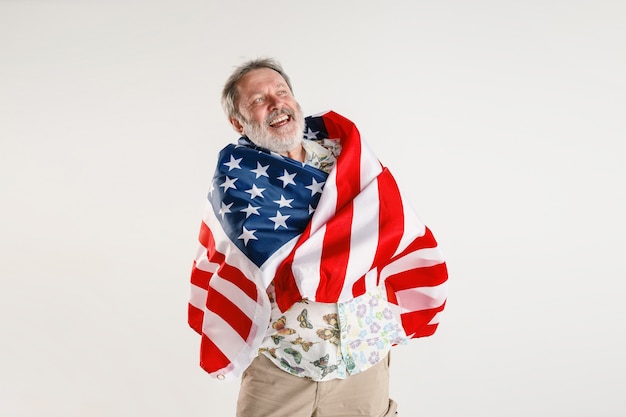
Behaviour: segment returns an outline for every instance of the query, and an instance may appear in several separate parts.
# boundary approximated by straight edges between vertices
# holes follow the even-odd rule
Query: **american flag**
[[[344,302],[383,284],[408,336],[414,338],[428,336],[435,332],[447,298],[447,269],[441,253],[431,232],[419,219],[399,189],[388,169],[384,167],[361,139],[356,125],[333,111],[306,118],[305,138],[340,140],[342,150],[335,166],[329,174],[282,156],[256,148],[244,138],[236,145],[228,145],[219,155],[216,172],[211,185],[199,236],[200,246],[192,268],[189,325],[201,335],[200,366],[217,379],[236,379],[254,358],[269,322],[270,306],[265,289],[274,280],[277,306],[283,311],[302,299],[331,303]]]

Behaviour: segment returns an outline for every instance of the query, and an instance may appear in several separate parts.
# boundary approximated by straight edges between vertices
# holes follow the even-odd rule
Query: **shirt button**
[[[220,375],[217,375],[217,379],[220,380],[224,380],[225,378],[226,377],[222,374],[218,374]]]

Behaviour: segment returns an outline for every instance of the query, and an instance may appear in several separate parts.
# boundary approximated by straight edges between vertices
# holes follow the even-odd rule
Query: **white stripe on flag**
[[[236,285],[215,273],[211,279],[209,285],[218,292],[234,304],[252,320],[254,320],[254,316],[257,308],[257,300],[252,299]]]
[[[440,322],[440,317],[441,319],[442,312],[437,312],[433,318],[428,324],[428,325],[432,325],[437,324]]]
[[[204,311],[206,307],[205,304],[208,291],[198,286],[191,284],[191,288],[190,297],[189,303],[196,308],[200,310]]]
[[[422,249],[409,253],[384,267],[381,271],[381,280],[385,280],[390,276],[403,272],[422,267],[428,267],[444,263],[441,252],[438,248],[425,248],[427,249]]]
[[[336,210],[337,194],[338,190],[336,184],[336,169],[332,169],[328,176],[321,196],[317,206],[310,220],[311,234],[317,232],[319,228],[326,224],[334,215]]]
[[[377,272],[377,268],[374,268],[368,272],[365,276],[366,286],[366,288],[371,289],[376,288],[377,284],[378,275]]]
[[[219,267],[218,263],[209,262],[207,255],[207,250],[205,249],[202,254],[199,254],[196,259],[195,267],[200,270],[211,273],[215,273]]]
[[[247,347],[246,343],[236,331],[231,327],[229,323],[213,312],[205,309],[204,313],[203,328],[203,332],[205,335],[210,334],[210,339],[227,358],[232,361],[236,358],[231,356],[238,353]]]
[[[413,242],[415,238],[424,236],[426,231],[426,227],[417,216],[412,206],[407,201],[402,193],[400,194],[403,210],[404,229],[402,237],[397,250],[394,256],[401,252]]]
[[[342,302],[353,298],[352,291],[353,284],[365,274],[369,269],[376,254],[378,244],[379,226],[379,220],[378,188],[376,183],[372,183],[354,200],[350,242],[350,251],[344,284],[338,301]]]
[[[326,226],[324,225],[308,238],[295,252],[292,270],[301,295],[314,300],[320,282],[319,278],[321,265],[323,242],[326,230]]]
[[[431,287],[423,287],[401,290],[396,293],[398,304],[402,306],[402,313],[425,310],[440,307],[446,299],[447,291],[447,283],[443,283],[439,285]]]
[[[372,150],[365,141],[361,141],[360,166],[360,180],[361,188],[363,188],[371,182],[375,180],[378,175],[382,172],[382,167]]]

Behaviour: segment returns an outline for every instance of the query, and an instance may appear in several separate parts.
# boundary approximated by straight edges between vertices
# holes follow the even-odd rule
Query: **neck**
[[[300,162],[304,162],[305,158],[305,153],[304,149],[300,143],[297,147],[282,154],[292,159],[296,160]]]

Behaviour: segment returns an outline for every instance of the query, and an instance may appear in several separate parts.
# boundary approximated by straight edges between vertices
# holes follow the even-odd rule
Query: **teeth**
[[[270,122],[270,125],[274,125],[281,122],[288,120],[288,116],[286,114],[275,119]]]

